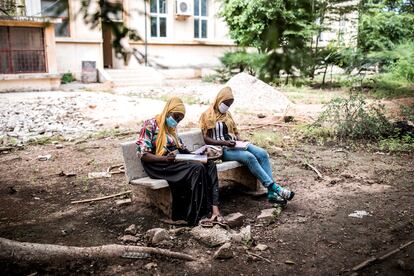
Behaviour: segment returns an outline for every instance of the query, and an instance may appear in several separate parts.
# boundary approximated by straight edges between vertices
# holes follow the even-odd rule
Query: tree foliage
[[[221,15],[224,19],[229,27],[230,31],[230,36],[241,46],[253,47],[257,48],[259,52],[268,54],[268,58],[265,66],[270,75],[277,77],[282,70],[288,74],[292,74],[295,68],[304,70],[308,64],[308,59],[310,55],[309,46],[309,42],[314,33],[315,28],[312,1],[294,0],[289,1],[279,0],[272,1],[262,0],[225,0]]]

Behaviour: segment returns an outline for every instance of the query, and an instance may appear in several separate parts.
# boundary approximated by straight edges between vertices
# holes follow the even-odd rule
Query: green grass
[[[378,142],[378,146],[381,151],[389,152],[394,153],[407,153],[414,152],[414,137],[410,136],[408,134],[400,138],[398,137],[389,138],[381,140]]]
[[[260,147],[265,148],[271,148],[272,146],[283,147],[284,143],[283,138],[280,133],[275,132],[271,131],[259,131],[261,132],[256,132],[251,136],[249,140],[254,144]]]
[[[276,87],[276,89],[280,89],[289,100],[296,104],[324,104],[328,103],[332,98],[344,96],[348,93],[345,89],[339,89],[331,90],[317,89],[307,86],[296,87],[296,86],[287,85],[287,86]]]

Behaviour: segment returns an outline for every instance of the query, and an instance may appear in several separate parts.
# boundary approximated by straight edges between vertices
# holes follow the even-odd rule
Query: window
[[[45,55],[44,46],[43,29],[41,28],[27,27],[0,27],[0,73],[4,74],[21,73],[35,73],[46,72]]]
[[[208,20],[207,13],[208,5],[207,0],[194,0],[194,38],[207,38],[207,30]]]
[[[150,19],[151,33],[151,37],[166,37],[167,35],[167,5],[166,0],[151,0],[150,3]]]
[[[55,24],[55,37],[70,37],[69,18],[69,7],[68,0],[58,0],[60,1],[52,0],[41,0],[41,7],[42,15],[46,16],[57,17],[62,19],[62,23]]]

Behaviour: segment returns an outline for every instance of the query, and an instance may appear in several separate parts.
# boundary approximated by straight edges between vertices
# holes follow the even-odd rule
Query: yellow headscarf
[[[216,122],[221,121],[225,123],[229,131],[229,133],[238,134],[238,131],[235,123],[229,111],[224,114],[220,112],[218,108],[220,104],[224,101],[234,98],[232,91],[230,87],[226,86],[220,90],[215,99],[214,103],[204,112],[202,114],[199,121],[199,125],[205,135],[208,129],[215,128]]]
[[[172,97],[174,98],[169,99],[166,104],[161,114],[158,114],[155,118],[159,128],[159,132],[156,141],[156,155],[164,155],[165,151],[164,147],[166,146],[167,142],[167,133],[173,136],[175,140],[177,147],[181,148],[181,145],[177,136],[175,129],[167,126],[165,122],[168,114],[173,113],[180,113],[185,115],[185,107],[181,99],[177,97]]]

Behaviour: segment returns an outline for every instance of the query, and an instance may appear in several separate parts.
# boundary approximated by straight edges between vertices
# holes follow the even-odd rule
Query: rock
[[[157,244],[165,240],[171,239],[168,231],[162,228],[154,228],[149,230],[148,230],[146,234],[148,241],[152,244]]]
[[[268,246],[264,244],[257,244],[255,248],[254,249],[258,251],[264,251],[268,249]]]
[[[267,116],[265,114],[261,113],[257,114],[257,117],[260,118],[264,118]]]
[[[138,240],[138,238],[132,235],[125,235],[121,237],[118,239],[125,243],[136,243]]]
[[[157,264],[153,262],[151,262],[147,264],[144,266],[145,269],[150,270],[157,267]]]
[[[101,178],[110,178],[112,175],[108,172],[92,172],[88,173],[88,175],[89,180],[90,179]]]
[[[135,235],[137,233],[137,229],[135,224],[131,224],[131,225],[123,231],[127,234]]]
[[[282,209],[283,208],[269,208],[271,209],[266,209],[262,210],[260,215],[257,218],[258,221],[262,223],[266,223],[269,224],[275,222],[276,219],[279,214],[281,213]]]
[[[245,216],[239,212],[235,213],[233,213],[228,215],[224,217],[228,224],[231,228],[238,227],[242,226],[244,222]]]
[[[51,159],[52,157],[52,155],[50,154],[46,154],[48,155],[42,155],[44,156],[41,155],[36,158],[40,161],[47,161]]]
[[[241,228],[239,232],[235,232],[231,234],[231,240],[241,243],[246,243],[250,241],[251,239],[251,227],[249,224],[247,227]]]
[[[213,258],[216,259],[228,259],[233,257],[233,252],[231,249],[231,244],[232,243],[228,242],[219,247],[219,249],[214,253]]]
[[[286,260],[285,263],[285,264],[294,265],[295,265],[295,262],[294,262],[290,260]]]
[[[215,247],[216,246],[221,245],[231,240],[231,236],[229,232],[226,230],[217,225],[213,226],[215,227],[209,228],[204,228],[200,226],[194,227],[190,232],[193,236],[196,239],[211,247]]]
[[[55,145],[56,149],[61,149],[65,147],[61,144],[57,144]]]
[[[126,199],[118,200],[117,199],[116,204],[118,206],[122,206],[131,204],[132,200],[129,198]]]
[[[284,113],[288,106],[292,104],[286,96],[282,93],[271,86],[253,76],[243,72],[232,77],[226,84],[231,87],[235,98],[237,99],[231,108],[237,109],[238,108],[244,109],[249,108],[251,111],[259,113],[269,112],[276,113]],[[254,94],[255,104],[253,107],[252,103],[252,94]]]

